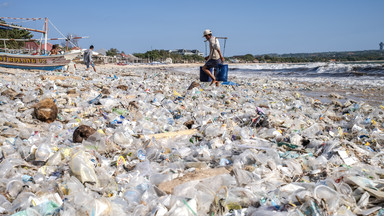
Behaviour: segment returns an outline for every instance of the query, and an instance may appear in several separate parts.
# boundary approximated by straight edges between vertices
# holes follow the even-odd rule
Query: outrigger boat
[[[61,69],[71,61],[66,59],[65,59],[64,55],[44,56],[31,55],[23,54],[4,54],[0,53],[0,66],[4,67],[13,68],[26,69],[49,70],[56,70]]]
[[[20,54],[13,54],[4,52],[0,52],[0,66],[4,67],[13,68],[26,69],[49,70],[57,70],[61,69],[66,65],[80,53],[69,53],[62,55],[48,55],[47,44],[48,37],[47,18],[45,18],[45,26],[44,31],[35,29],[27,28],[19,26],[2,23],[0,23],[0,27],[9,29],[14,28],[23,29],[44,34],[45,43],[43,53],[42,55]],[[35,41],[35,39],[0,39],[4,41],[4,47],[5,45],[5,41]],[[67,48],[68,44],[69,38],[53,38],[52,40],[64,39],[67,40]],[[71,39],[88,38],[86,37],[75,37]],[[42,19],[40,18],[31,18],[34,19]]]

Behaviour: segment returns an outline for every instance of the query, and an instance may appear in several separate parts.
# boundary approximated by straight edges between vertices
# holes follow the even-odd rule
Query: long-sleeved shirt
[[[220,57],[218,50],[220,50],[220,45],[218,39],[216,37],[212,37],[207,41],[209,41],[210,51],[209,57],[208,60],[212,59],[214,60],[218,60]]]
[[[84,54],[84,62],[87,63],[91,63],[92,61],[92,55],[93,51],[90,49],[89,49],[85,51]]]

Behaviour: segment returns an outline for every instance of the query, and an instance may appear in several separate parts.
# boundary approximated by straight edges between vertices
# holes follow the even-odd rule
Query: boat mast
[[[47,18],[45,18],[45,33],[44,31],[45,40],[44,53],[47,54],[47,41],[48,37],[47,32],[48,34],[47,22]]]

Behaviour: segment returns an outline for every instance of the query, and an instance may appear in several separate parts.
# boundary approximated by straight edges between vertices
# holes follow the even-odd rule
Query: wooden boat
[[[23,29],[44,34],[45,42],[44,46],[43,55],[17,54],[13,54],[4,52],[0,52],[0,66],[5,67],[12,68],[27,69],[50,70],[56,70],[61,69],[77,56],[81,53],[69,53],[62,55],[48,55],[47,46],[47,36],[48,32],[47,27],[47,18],[45,18],[45,31],[18,26],[2,23],[0,23],[1,27],[10,29],[15,28]],[[68,42],[72,39],[89,38],[87,37],[75,37],[69,36],[72,38],[54,38],[48,40],[52,40],[65,39],[67,42],[67,48],[68,46]],[[31,41],[35,39],[0,39],[4,41],[10,40],[19,41]],[[29,19],[27,18],[13,18],[16,19]],[[40,18],[34,18],[37,19],[42,19]]]
[[[13,68],[26,69],[49,70],[56,70],[61,69],[71,61],[67,60],[64,55],[54,55],[50,56],[42,55],[34,55],[18,54],[14,54],[0,53],[0,66],[4,67]]]

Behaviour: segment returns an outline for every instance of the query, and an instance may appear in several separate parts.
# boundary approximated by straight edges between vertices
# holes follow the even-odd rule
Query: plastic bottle
[[[219,163],[221,167],[222,166],[226,166],[230,164],[231,163],[228,159],[224,158],[221,158]]]
[[[144,161],[146,158],[146,154],[145,150],[139,149],[137,153],[137,156],[139,160]]]
[[[35,153],[36,162],[37,161],[44,161],[48,160],[48,159],[50,156],[52,152],[51,147],[50,149],[49,145],[45,142],[41,144],[40,145],[37,149]]]
[[[86,153],[82,151],[79,151],[72,156],[71,163],[71,169],[74,174],[80,177],[81,182],[87,182],[96,183],[98,186],[98,178],[94,170],[94,168],[90,160],[90,156]]]
[[[95,98],[93,99],[88,102],[90,104],[99,104],[100,103],[100,99],[102,96],[102,94],[100,94]]]
[[[315,137],[317,133],[321,131],[321,128],[319,124],[317,123],[314,124],[308,128],[303,131],[302,134],[304,136],[308,138],[310,138]]]

